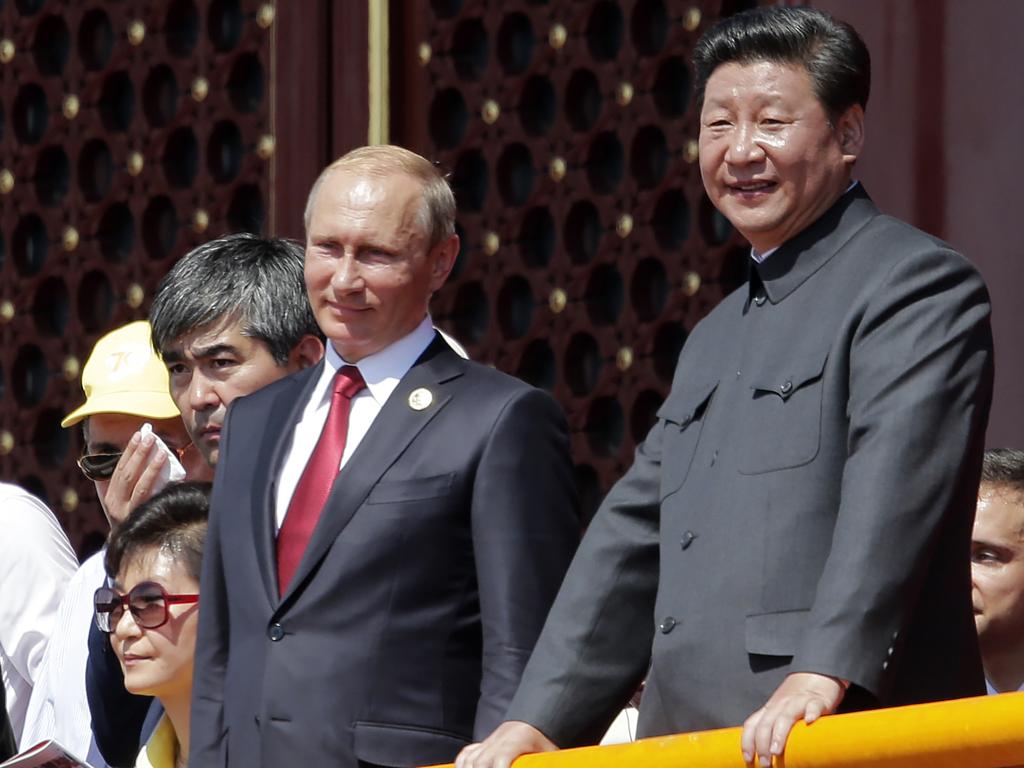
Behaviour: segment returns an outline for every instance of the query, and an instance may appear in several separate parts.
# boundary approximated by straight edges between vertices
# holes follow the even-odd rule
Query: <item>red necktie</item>
[[[338,473],[347,438],[351,398],[366,386],[356,366],[341,366],[334,378],[331,404],[323,430],[293,494],[284,520],[277,537],[277,558],[279,591],[282,596],[290,582],[305,550]]]

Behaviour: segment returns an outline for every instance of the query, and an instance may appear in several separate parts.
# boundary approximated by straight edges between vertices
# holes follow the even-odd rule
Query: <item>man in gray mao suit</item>
[[[969,540],[991,392],[992,353],[987,292],[973,266],[943,243],[880,212],[850,174],[863,145],[870,65],[867,50],[853,29],[814,9],[767,7],[725,19],[705,34],[694,54],[700,114],[700,167],[709,198],[753,246],[750,279],[693,329],[680,356],[673,386],[629,473],[610,492],[581,545],[503,725],[488,739],[461,752],[459,768],[505,767],[514,755],[592,742],[644,677],[640,736],[744,724],[740,747],[746,761],[767,765],[783,751],[791,726],[836,711],[943,699],[984,693],[970,602]]]

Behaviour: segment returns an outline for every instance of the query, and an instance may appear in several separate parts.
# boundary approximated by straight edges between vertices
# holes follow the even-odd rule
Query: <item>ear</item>
[[[855,104],[846,110],[837,123],[836,129],[844,162],[848,165],[854,165],[863,149],[865,139],[864,110],[859,104]]]
[[[323,342],[318,338],[312,335],[305,335],[291,351],[289,355],[289,366],[296,370],[300,370],[314,365],[318,363],[324,355],[325,349]]]
[[[431,294],[440,289],[444,284],[453,268],[459,252],[460,242],[458,235],[454,234],[435,246],[432,253],[432,261],[430,283]]]

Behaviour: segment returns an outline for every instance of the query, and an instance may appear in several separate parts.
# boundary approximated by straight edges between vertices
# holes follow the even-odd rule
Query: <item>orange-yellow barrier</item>
[[[1024,692],[870,711],[826,717],[809,726],[799,722],[791,734],[783,761],[776,762],[780,768],[1001,768],[1024,766]],[[523,756],[514,762],[514,768],[738,768],[745,766],[740,753],[739,727],[647,739],[628,744],[574,749],[551,753]]]

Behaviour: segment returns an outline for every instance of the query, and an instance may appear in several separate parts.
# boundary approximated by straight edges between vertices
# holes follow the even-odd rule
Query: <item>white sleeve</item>
[[[15,486],[0,483],[0,586],[0,659],[11,722],[16,738],[20,738],[32,685],[38,675],[48,639],[53,629],[59,604],[69,580],[77,567],[77,561],[68,539],[54,515],[41,501]]]

